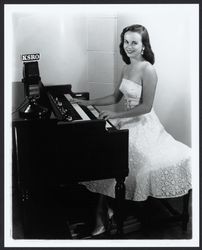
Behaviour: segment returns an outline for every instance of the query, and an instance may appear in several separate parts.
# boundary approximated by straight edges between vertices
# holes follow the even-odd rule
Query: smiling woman
[[[82,105],[107,105],[119,102],[124,96],[126,106],[125,109],[119,112],[105,111],[100,112],[100,118],[105,120],[109,119],[120,129],[129,129],[129,175],[126,179],[126,199],[136,201],[145,201],[150,196],[157,198],[169,198],[182,196],[188,193],[191,188],[191,168],[190,163],[191,151],[189,147],[173,138],[170,134],[168,134],[159,120],[153,108],[153,104],[157,82],[157,74],[154,65],[154,54],[151,48],[148,31],[141,25],[133,25],[123,29],[121,36],[120,50],[123,60],[126,64],[123,69],[121,79],[114,93],[105,97],[88,101],[74,100]],[[89,190],[103,194],[107,196],[114,197],[115,179],[108,179],[110,180],[91,181],[83,183]],[[103,224],[102,215],[98,214],[96,227],[92,234],[96,235],[106,230]]]
[[[143,58],[152,64],[154,64],[154,54],[151,48],[149,37],[149,35],[147,31],[144,26],[140,25],[136,25],[132,26],[129,26],[123,29],[122,33],[121,34],[120,53],[122,56],[123,61],[127,64],[130,64],[130,56],[131,58],[135,52],[136,56],[139,51],[139,55],[141,54]]]

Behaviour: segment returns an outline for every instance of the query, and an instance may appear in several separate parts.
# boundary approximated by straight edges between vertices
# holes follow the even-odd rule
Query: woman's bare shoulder
[[[157,74],[156,71],[155,67],[150,63],[151,62],[146,61],[144,62],[143,62],[142,66],[142,70],[143,74],[156,75]]]
[[[126,63],[124,66],[123,64],[122,72],[125,73],[127,71],[128,67],[128,65]]]
[[[143,61],[141,64],[142,69],[145,70],[155,70],[154,66],[149,62],[147,61]]]
[[[147,81],[149,78],[149,82],[151,82],[152,78],[154,82],[157,83],[158,79],[157,73],[155,67],[149,62],[145,61],[144,63],[143,61],[142,67],[142,71],[141,69],[142,73],[141,72],[142,76],[142,80],[144,81]]]

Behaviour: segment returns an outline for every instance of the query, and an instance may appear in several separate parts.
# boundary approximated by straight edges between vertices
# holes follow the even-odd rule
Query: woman
[[[100,112],[100,118],[105,120],[109,119],[120,129],[129,129],[129,175],[126,179],[125,183],[126,187],[126,199],[137,201],[144,201],[150,196],[158,198],[168,198],[181,196],[187,193],[191,187],[190,152],[190,148],[182,143],[175,140],[171,135],[166,132],[152,108],[154,99],[157,81],[157,75],[154,66],[154,55],[151,48],[148,32],[145,27],[138,25],[133,25],[123,29],[121,36],[120,51],[123,60],[126,64],[123,69],[121,80],[113,95],[106,96],[106,97],[88,101],[80,100],[74,100],[83,105],[110,105],[119,102],[124,95],[125,101],[125,110],[120,112],[104,111]],[[92,181],[83,183],[89,190],[109,196],[114,197],[114,193],[115,179]],[[95,235],[105,230],[102,224],[101,216],[98,217],[96,230],[92,233]]]

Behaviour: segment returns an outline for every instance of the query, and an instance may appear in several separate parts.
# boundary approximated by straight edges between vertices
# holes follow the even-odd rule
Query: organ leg
[[[116,202],[115,217],[117,225],[117,236],[121,236],[123,233],[123,220],[124,216],[123,212],[125,195],[125,187],[124,180],[125,182],[125,177],[118,177],[120,178],[116,178],[115,194]]]
[[[183,205],[182,220],[182,229],[185,231],[187,231],[187,225],[189,221],[189,200],[191,191],[190,189],[186,195],[184,195],[183,200]]]

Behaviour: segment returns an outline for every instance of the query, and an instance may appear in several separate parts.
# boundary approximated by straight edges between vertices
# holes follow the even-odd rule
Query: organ
[[[89,99],[89,92],[72,92],[70,84],[64,85],[45,86],[40,82],[40,93],[39,104],[46,108],[48,111],[46,116],[37,118],[35,117],[28,119],[24,117],[20,117],[18,112],[14,112],[12,116],[12,129],[13,161],[13,186],[22,210],[22,216],[24,219],[29,211],[29,204],[32,203],[33,193],[38,194],[67,185],[72,185],[78,182],[111,178],[116,178],[115,194],[117,203],[117,233],[121,234],[123,222],[121,211],[121,202],[124,198],[125,187],[124,182],[125,178],[128,174],[128,130],[117,130],[110,121],[98,119],[99,111],[96,107],[91,106],[87,107],[71,103],[71,98],[78,98]],[[28,225],[25,218],[23,222],[25,235]],[[19,87],[21,83],[16,83],[16,96],[19,95]]]

